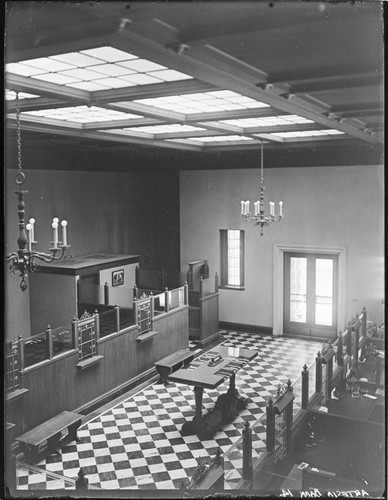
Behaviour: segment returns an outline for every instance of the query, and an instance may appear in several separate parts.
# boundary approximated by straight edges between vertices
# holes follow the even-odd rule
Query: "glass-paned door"
[[[284,279],[284,333],[308,336],[322,337],[335,336],[337,328],[337,301],[338,263],[337,255],[296,253],[285,253],[284,268],[285,272]]]

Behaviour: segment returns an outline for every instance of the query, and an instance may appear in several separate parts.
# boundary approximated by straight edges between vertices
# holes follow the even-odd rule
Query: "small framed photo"
[[[112,287],[113,287],[125,284],[124,283],[124,269],[120,269],[122,270],[117,270],[112,272]]]

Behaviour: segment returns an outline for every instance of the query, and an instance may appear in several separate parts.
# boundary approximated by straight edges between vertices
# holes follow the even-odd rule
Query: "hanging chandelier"
[[[275,215],[275,203],[271,201],[269,203],[270,212],[268,216],[264,214],[264,172],[263,149],[263,140],[261,143],[261,164],[260,175],[261,173],[260,182],[260,200],[253,202],[254,210],[254,214],[250,214],[250,201],[241,201],[241,215],[246,221],[255,223],[260,226],[260,234],[262,237],[264,228],[273,222],[279,222],[283,217],[283,202],[279,200],[279,215]]]
[[[55,216],[52,223],[53,235],[53,240],[49,249],[50,253],[40,252],[33,250],[33,246],[38,242],[34,240],[34,230],[35,218],[30,218],[29,223],[25,226],[25,209],[24,194],[28,192],[22,189],[25,179],[25,175],[22,169],[21,142],[20,111],[19,96],[16,92],[16,118],[17,140],[18,171],[15,177],[17,188],[14,192],[18,198],[18,204],[19,234],[17,240],[18,248],[17,252],[6,255],[5,260],[9,272],[18,273],[21,279],[20,287],[23,292],[27,289],[26,277],[31,273],[39,269],[39,261],[50,263],[63,257],[66,250],[71,247],[67,243],[67,221],[63,220],[61,223],[62,229],[62,241],[59,241],[58,237],[59,219]]]

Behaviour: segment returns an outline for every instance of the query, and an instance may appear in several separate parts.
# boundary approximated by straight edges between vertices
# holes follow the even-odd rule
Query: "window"
[[[244,289],[244,231],[238,230],[220,230],[221,263],[221,287],[225,288]]]

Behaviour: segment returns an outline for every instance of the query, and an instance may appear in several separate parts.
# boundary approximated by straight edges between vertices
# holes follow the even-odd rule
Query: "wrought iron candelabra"
[[[255,223],[260,226],[260,234],[262,237],[264,228],[273,222],[277,222],[281,221],[284,215],[283,212],[283,202],[279,200],[279,215],[275,215],[275,203],[271,201],[269,203],[270,211],[269,215],[264,215],[264,173],[263,142],[261,142],[261,157],[260,180],[260,199],[254,203],[254,214],[250,214],[250,202],[241,200],[241,215],[246,221]]]
[[[33,249],[33,245],[37,243],[34,239],[34,229],[35,219],[31,218],[26,226],[25,221],[25,207],[24,194],[28,192],[22,189],[25,181],[25,175],[22,170],[21,151],[20,109],[18,94],[17,92],[16,98],[17,137],[18,171],[15,178],[18,189],[14,191],[18,198],[17,209],[18,207],[19,233],[17,240],[18,250],[9,254],[5,258],[6,264],[8,271],[19,275],[21,279],[20,287],[23,292],[27,289],[26,277],[31,273],[39,269],[39,261],[49,263],[62,258],[65,252],[70,246],[67,242],[67,221],[63,220],[61,223],[62,229],[62,241],[59,241],[58,234],[59,220],[55,217],[52,222],[53,236],[53,240],[49,249],[50,253],[40,252]]]

